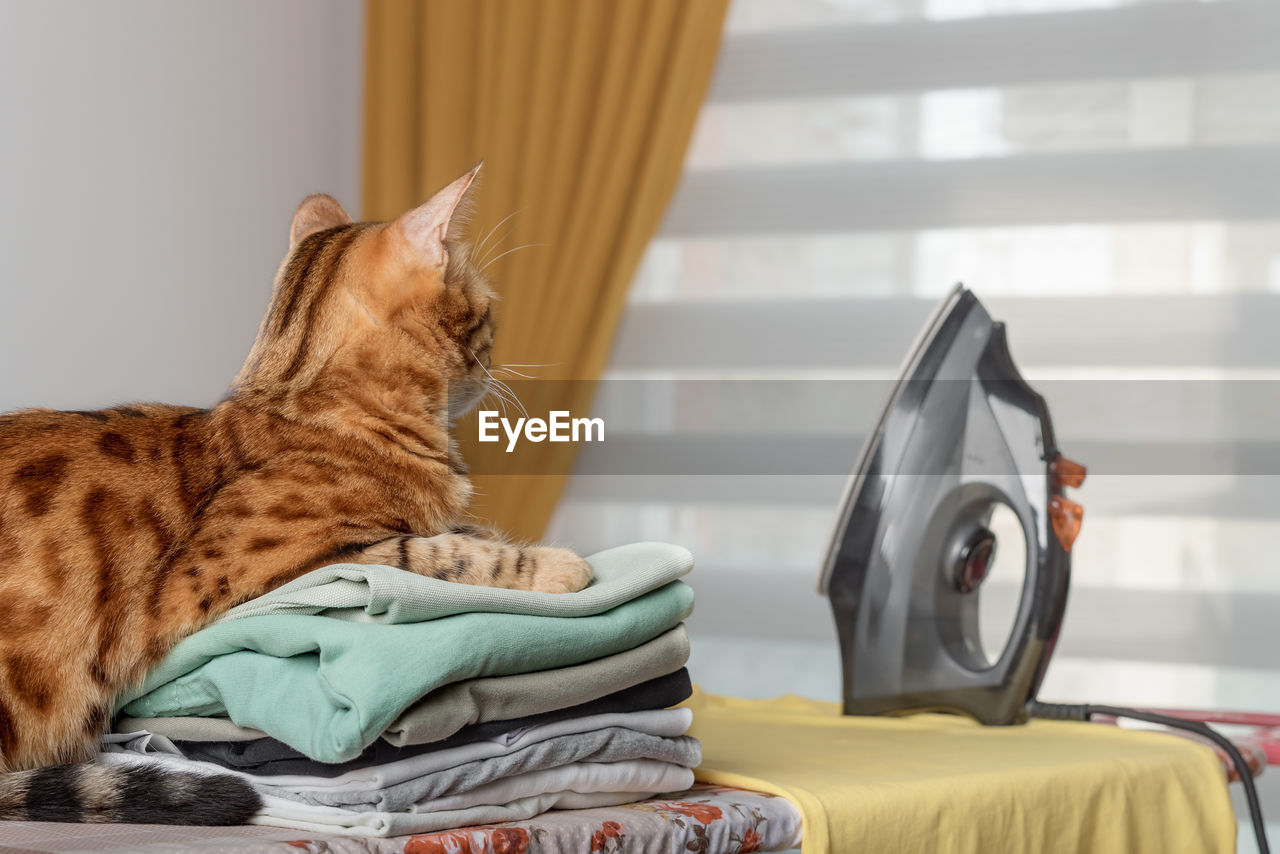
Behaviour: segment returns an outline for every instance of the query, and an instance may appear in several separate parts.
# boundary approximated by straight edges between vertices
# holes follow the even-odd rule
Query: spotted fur
[[[476,170],[392,223],[356,223],[328,196],[309,196],[294,217],[291,243],[253,349],[227,398],[209,410],[141,403],[88,413],[33,410],[0,416],[0,773],[0,797],[0,819],[240,822],[257,807],[256,797],[241,783],[75,764],[91,756],[114,700],[181,640],[234,606],[329,562],[379,563],[461,583],[561,592],[581,589],[591,578],[586,561],[563,549],[517,545],[463,523],[472,488],[449,436],[449,423],[486,393],[494,331],[491,289],[468,257],[459,217]],[[135,795],[160,805],[150,811],[133,802]]]
[[[0,789],[0,814],[10,819],[97,823],[123,823],[221,825],[245,823],[260,807],[260,799],[246,783],[232,776],[205,776],[168,772],[155,767],[103,766],[91,762],[48,766],[39,769],[6,774]]]

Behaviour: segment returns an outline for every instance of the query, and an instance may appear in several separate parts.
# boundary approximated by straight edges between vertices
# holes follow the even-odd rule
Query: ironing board
[[[839,705],[793,697],[770,700],[743,700],[697,692],[687,703],[695,710],[692,734],[703,741],[703,765],[695,772],[699,780],[781,794],[799,805],[804,815],[804,852],[900,852],[1079,852],[1129,854],[1148,852],[1234,852],[1237,827],[1228,794],[1224,769],[1213,751],[1201,744],[1163,734],[1082,723],[1034,721],[1022,726],[984,727],[958,716],[925,714],[904,718],[842,717]]]
[[[505,825],[386,839],[338,837],[265,827],[218,828],[20,823],[0,823],[0,850],[190,851],[259,854],[302,850],[388,854],[559,854],[575,851],[624,854],[662,850],[741,854],[789,849],[804,838],[803,851],[1047,852],[1226,852],[1234,850],[1236,825],[1226,793],[1224,767],[1209,748],[1169,735],[1125,731],[1106,726],[1034,721],[1024,727],[984,728],[952,716],[920,715],[907,719],[842,718],[836,705],[792,697],[758,702],[698,693],[688,703],[695,709],[694,733],[704,742],[704,760],[695,789],[622,807],[556,812]]]
[[[390,854],[545,854],[680,851],[737,854],[788,849],[803,840],[803,852],[1103,852],[1228,852],[1234,850],[1236,824],[1227,795],[1224,768],[1210,748],[1176,737],[1097,725],[1035,721],[1019,727],[981,727],[957,716],[921,715],[903,719],[842,717],[836,705],[792,697],[773,700],[743,700],[697,692],[688,704],[695,710],[693,734],[703,740],[704,760],[695,789],[623,807],[557,812],[506,825],[387,839],[343,838],[268,827],[206,828],[0,823],[0,851],[113,850],[271,853],[301,850]]]

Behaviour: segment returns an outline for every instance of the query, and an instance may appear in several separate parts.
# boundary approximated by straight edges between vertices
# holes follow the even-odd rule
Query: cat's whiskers
[[[491,398],[496,398],[504,420],[507,416],[506,411],[506,403],[505,399],[499,396],[497,391],[494,387],[489,386],[485,394],[481,399],[479,405],[481,408],[489,404]]]
[[[494,378],[493,381],[495,390],[505,399],[520,410],[521,414],[527,418],[529,414],[518,397],[511,388],[500,380]]]
[[[508,391],[495,387],[495,392],[500,398],[516,407],[520,407],[519,401],[512,397]],[[506,416],[506,412],[504,407],[504,419]]]
[[[477,268],[482,270],[494,253],[501,249],[505,241],[510,237],[510,233],[504,232],[493,244],[485,249],[483,254],[479,253],[475,254],[473,262]]]
[[[518,399],[505,384],[496,383],[490,385],[491,392],[500,400],[505,403],[502,407],[503,413],[503,417],[507,418],[507,412],[505,404],[508,403],[515,407],[519,408],[527,418],[527,413]]]
[[[521,374],[506,367],[495,367],[493,375],[492,373],[493,382],[502,386],[520,409],[524,413],[525,417],[529,417],[529,412],[514,389],[496,375],[504,372],[514,374],[526,379],[534,380],[539,378],[525,374]]]
[[[472,252],[473,257],[479,258],[484,247],[498,229],[500,228],[513,217],[522,212],[523,209],[519,209],[507,215],[488,231],[481,241],[476,245]],[[494,246],[500,245],[501,239]]]
[[[528,417],[528,412],[514,391],[503,381],[495,377],[491,371],[476,357],[473,351],[468,348],[468,351],[477,364],[481,369],[490,378],[490,388],[495,389],[500,396],[505,397],[521,410],[522,415],[526,418]]]
[[[518,246],[503,252],[492,259],[485,262],[478,270],[482,273],[490,266],[510,254],[523,249],[548,246],[550,244],[542,243],[532,243]]]
[[[494,383],[497,384],[512,403],[519,408],[523,416],[527,418],[528,414],[527,410],[514,391],[506,383],[501,380],[496,378],[492,378]]]
[[[533,380],[537,379],[537,377],[517,371],[508,367],[502,366],[493,369],[494,374],[513,375],[524,379]]]

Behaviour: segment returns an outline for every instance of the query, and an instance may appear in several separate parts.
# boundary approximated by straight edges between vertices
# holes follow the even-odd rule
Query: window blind
[[[696,679],[710,689],[754,697],[793,692],[834,699],[839,695],[838,653],[828,608],[813,586],[848,469],[885,401],[886,385],[938,299],[962,280],[1008,325],[1014,359],[1048,400],[1063,450],[1094,469],[1079,497],[1087,515],[1073,558],[1073,585],[1061,640],[1041,696],[1047,699],[1280,711],[1280,660],[1275,657],[1280,602],[1280,171],[1280,3],[1268,0],[1110,2],[1106,0],[735,0],[713,84],[672,207],[637,276],[595,414],[628,427],[583,452],[550,536],[588,551],[625,541],[654,538],[687,544],[699,561],[691,581],[700,593],[691,628]],[[718,453],[781,461],[777,473],[699,473],[698,462]],[[607,461],[633,452],[672,461],[657,473],[620,472]],[[990,591],[991,613],[1011,610],[1017,579],[995,576]],[[1280,788],[1268,786],[1268,815],[1280,818]],[[770,400],[773,380],[790,383],[785,399]]]

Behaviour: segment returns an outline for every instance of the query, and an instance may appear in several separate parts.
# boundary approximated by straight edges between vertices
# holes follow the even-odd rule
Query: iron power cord
[[[1250,768],[1243,756],[1231,741],[1205,724],[1151,712],[1122,707],[1088,704],[1066,704],[1044,703],[1032,699],[1026,707],[1030,716],[1043,719],[1087,722],[1096,714],[1141,721],[1189,731],[1209,739],[1224,750],[1235,767],[1244,790],[1260,854],[1270,854],[1261,807]]]

